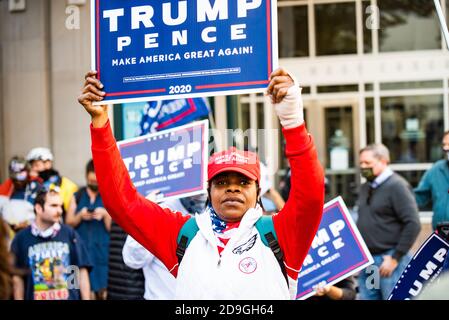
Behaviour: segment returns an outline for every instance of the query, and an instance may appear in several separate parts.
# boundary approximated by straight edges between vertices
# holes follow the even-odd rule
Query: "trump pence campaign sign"
[[[97,71],[97,77],[103,83],[106,94],[103,102],[112,103],[173,99],[192,97],[223,95],[254,92],[261,92],[266,88],[270,74],[277,65],[277,41],[276,0],[163,0],[159,1],[141,0],[126,1],[120,0],[92,0],[92,69]]]

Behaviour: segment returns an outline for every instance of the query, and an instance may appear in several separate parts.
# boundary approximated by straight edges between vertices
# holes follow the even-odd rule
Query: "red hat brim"
[[[225,172],[236,172],[240,173],[253,180],[254,180],[258,181],[258,177],[249,171],[244,169],[241,167],[235,167],[231,165],[230,166],[226,166],[219,169],[215,171],[208,177],[208,181],[209,181],[214,177],[219,174]]]

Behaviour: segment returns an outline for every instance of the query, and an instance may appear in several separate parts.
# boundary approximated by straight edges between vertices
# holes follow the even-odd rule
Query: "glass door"
[[[333,100],[317,101],[306,103],[308,129],[314,137],[318,151],[320,160],[325,168],[326,176],[326,201],[341,195],[348,207],[354,207],[357,194],[357,190],[360,180],[358,176],[357,166],[358,160],[358,146],[360,145],[358,120],[358,104],[356,99],[345,99]]]

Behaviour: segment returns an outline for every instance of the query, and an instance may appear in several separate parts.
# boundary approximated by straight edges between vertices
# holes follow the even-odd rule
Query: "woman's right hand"
[[[92,119],[92,123],[95,128],[102,127],[106,124],[108,118],[107,105],[93,105],[93,102],[98,102],[103,100],[106,93],[102,90],[104,87],[102,83],[96,78],[97,71],[89,71],[85,76],[84,86],[80,95],[78,98],[78,101],[85,109],[90,115]]]

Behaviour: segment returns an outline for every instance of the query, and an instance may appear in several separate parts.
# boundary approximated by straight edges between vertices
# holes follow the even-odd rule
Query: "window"
[[[376,17],[375,16],[371,6],[371,1],[364,1],[362,2],[363,30],[363,39],[364,53],[371,53],[373,49],[372,46],[372,26],[374,23],[374,27],[376,21],[371,20]]]
[[[396,170],[395,172],[403,177],[412,187],[412,188],[416,188],[421,180],[422,177],[426,171],[400,171]],[[425,207],[418,208],[422,211],[432,211],[432,203],[428,203]]]
[[[265,162],[266,146],[267,135],[269,131],[266,132],[264,129],[265,129],[264,117],[265,117],[264,110],[264,103],[260,102],[257,102],[256,106],[257,118],[257,142],[256,140],[258,152],[261,159],[261,160]]]
[[[317,92],[320,93],[327,93],[346,92],[358,92],[358,85],[356,84],[352,84],[350,85],[341,85],[321,86],[317,86]]]
[[[308,23],[307,6],[298,6],[278,7],[278,29],[279,51],[279,57],[303,57],[309,55],[308,34]]]
[[[238,149],[248,149],[248,146],[251,144],[249,131],[247,131],[250,127],[250,107],[249,103],[240,103],[237,107],[237,126],[234,130],[234,142]]]
[[[333,199],[338,196],[341,196],[348,207],[351,208],[355,206],[357,198],[358,185],[359,175],[357,174],[332,174],[330,175],[326,175],[325,188],[325,202],[329,201]]]
[[[302,89],[301,93],[304,94],[310,94],[311,92],[311,88],[307,86],[305,87],[301,87]]]
[[[353,115],[351,106],[345,106],[341,107],[329,107],[325,108],[325,125],[326,123],[325,134],[326,139],[325,142],[328,147],[326,154],[326,167],[335,170],[345,170],[354,166],[353,157],[353,147],[354,143],[353,138]]]
[[[412,188],[416,188],[425,172],[426,171],[400,171],[396,170],[395,172],[402,176],[411,186]],[[432,207],[430,202],[428,205],[424,207],[420,207],[419,209],[423,211],[432,211]]]
[[[317,55],[327,55],[350,54],[357,53],[356,19],[355,8],[355,2],[350,3],[342,3],[320,4],[315,5],[316,51]]]
[[[446,0],[445,3],[446,9],[444,10],[446,10],[445,14],[446,18],[446,24],[449,25],[449,14],[448,16],[449,8],[449,0]]]
[[[441,35],[437,16],[435,12],[434,2],[426,0],[400,1],[394,0],[382,0],[378,2],[380,13],[379,48],[380,52],[421,50],[436,49],[441,49]]]
[[[232,109],[227,111],[233,113],[234,117],[234,125],[230,128],[234,129],[232,140],[236,146],[242,149],[257,150],[262,160],[265,160],[266,144],[269,139],[269,135],[273,132],[269,130],[271,129],[265,130],[265,120],[264,105],[265,97],[261,92],[257,94],[247,94],[238,96],[238,100],[237,105],[234,105]]]
[[[375,127],[374,106],[374,99],[372,98],[366,98],[365,101],[365,106],[366,126],[366,142],[367,144],[371,144],[375,142]]]
[[[396,163],[412,163],[433,162],[441,158],[440,144],[444,126],[443,119],[443,95],[427,95],[425,96],[385,97],[381,99],[382,142],[390,149],[391,162]]]
[[[443,87],[443,81],[439,80],[432,80],[430,81],[423,81],[401,82],[390,82],[380,83],[380,90],[404,90],[415,89],[438,88],[442,89]]]
[[[422,170],[418,171],[402,171],[396,170],[397,173],[406,179],[406,181],[410,184],[412,188],[416,188],[418,185],[422,177],[426,171],[424,170],[423,172]]]

